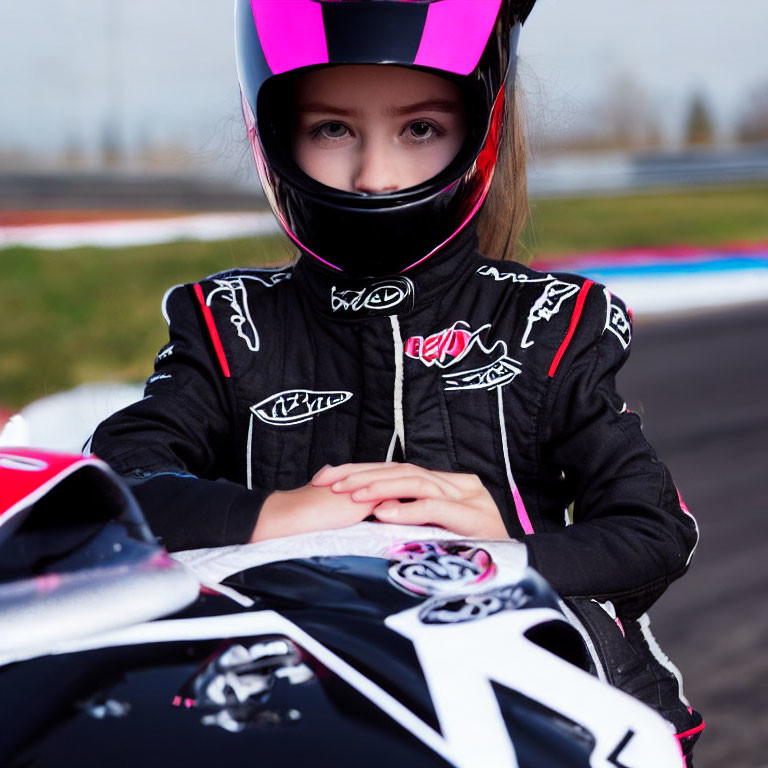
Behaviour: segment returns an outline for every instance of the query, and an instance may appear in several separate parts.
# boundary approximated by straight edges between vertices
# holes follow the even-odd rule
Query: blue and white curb
[[[623,299],[636,316],[664,314],[753,303],[768,302],[768,243],[763,247],[750,247],[748,251],[709,250],[693,255],[679,256],[679,249],[646,250],[639,258],[619,253],[586,255],[545,264],[546,268],[579,273],[607,286],[611,292]]]

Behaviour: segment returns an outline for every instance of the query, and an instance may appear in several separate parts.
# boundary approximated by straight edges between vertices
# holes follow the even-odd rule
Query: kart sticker
[[[486,550],[461,543],[450,543],[431,541],[420,541],[397,545],[387,552],[393,560],[388,571],[389,579],[396,585],[407,591],[420,595],[430,595],[444,593],[454,593],[461,588],[481,583],[493,578],[496,573],[496,566],[491,556]]]
[[[341,289],[333,286],[331,290],[331,306],[334,313],[365,315],[399,307],[414,296],[413,283],[407,278],[398,277],[376,282],[358,289]]]
[[[604,289],[607,306],[607,312],[605,329],[613,333],[619,340],[624,350],[627,349],[631,342],[631,324],[627,314],[622,307],[613,301],[613,297],[608,289]]]
[[[419,620],[426,624],[454,624],[482,619],[505,610],[515,610],[527,607],[532,602],[532,595],[524,583],[510,584],[485,592],[469,595],[447,596],[434,597],[426,602],[419,612]]]
[[[525,273],[501,272],[494,266],[486,265],[477,269],[477,274],[493,278],[497,282],[511,281],[517,283],[534,283],[549,282],[556,279],[550,274],[539,277],[531,277]]]
[[[28,472],[39,472],[44,471],[48,468],[48,464],[42,460],[10,453],[0,453],[0,468]]]
[[[406,355],[430,367],[435,365],[444,369],[456,367],[475,349],[480,357],[488,360],[488,364],[468,369],[450,372],[442,375],[446,391],[481,389],[489,389],[502,386],[512,381],[521,371],[520,363],[507,355],[507,343],[500,339],[487,347],[481,337],[491,326],[490,322],[471,332],[468,322],[458,321],[451,327],[426,337],[414,336],[407,340],[404,349]]]
[[[547,285],[542,293],[532,306],[529,312],[527,325],[520,346],[526,348],[533,346],[534,342],[529,338],[535,323],[542,320],[548,321],[559,312],[564,302],[578,293],[580,289],[578,285],[558,280],[554,280]]]
[[[226,641],[186,683],[172,701],[173,706],[200,712],[202,725],[218,726],[231,733],[239,733],[251,728],[262,726],[275,726],[294,723],[301,718],[301,713],[294,709],[275,709],[270,704],[271,692],[283,681],[291,685],[299,685],[314,679],[314,674],[301,660],[301,650],[286,637],[264,637],[252,643]]]
[[[273,425],[284,426],[296,425],[310,420],[318,414],[331,409],[347,401],[352,397],[352,393],[345,391],[335,391],[321,392],[301,389],[280,392],[273,395],[252,406],[250,410],[262,422]]]

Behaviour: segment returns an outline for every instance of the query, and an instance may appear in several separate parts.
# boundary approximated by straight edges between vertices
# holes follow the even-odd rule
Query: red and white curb
[[[208,213],[153,219],[123,220],[103,220],[88,222],[45,224],[17,226],[0,226],[0,248],[21,247],[56,250],[84,247],[112,248],[160,244],[186,240],[201,241],[211,241],[258,236],[279,232],[279,226],[270,212],[241,213]]]

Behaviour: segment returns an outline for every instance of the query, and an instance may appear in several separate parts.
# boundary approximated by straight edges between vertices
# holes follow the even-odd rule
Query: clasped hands
[[[488,538],[508,538],[500,513],[490,494],[476,475],[430,470],[408,463],[380,462],[376,463],[354,463],[324,467],[315,474],[309,484],[291,491],[274,491],[264,502],[251,541],[257,541],[313,531],[344,527],[360,522],[372,515],[382,522],[415,525],[429,524],[445,528],[461,535]]]

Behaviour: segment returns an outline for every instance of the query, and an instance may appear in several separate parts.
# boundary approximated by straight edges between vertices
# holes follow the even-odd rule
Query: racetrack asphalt
[[[768,643],[768,503],[768,302],[756,305],[637,320],[631,358],[619,376],[619,387],[630,409],[642,415],[645,433],[661,458],[668,465],[686,503],[699,522],[702,537],[689,572],[671,587],[651,611],[652,627],[662,647],[683,673],[687,698],[703,713],[708,726],[695,749],[696,768],[763,768],[768,765]]]

